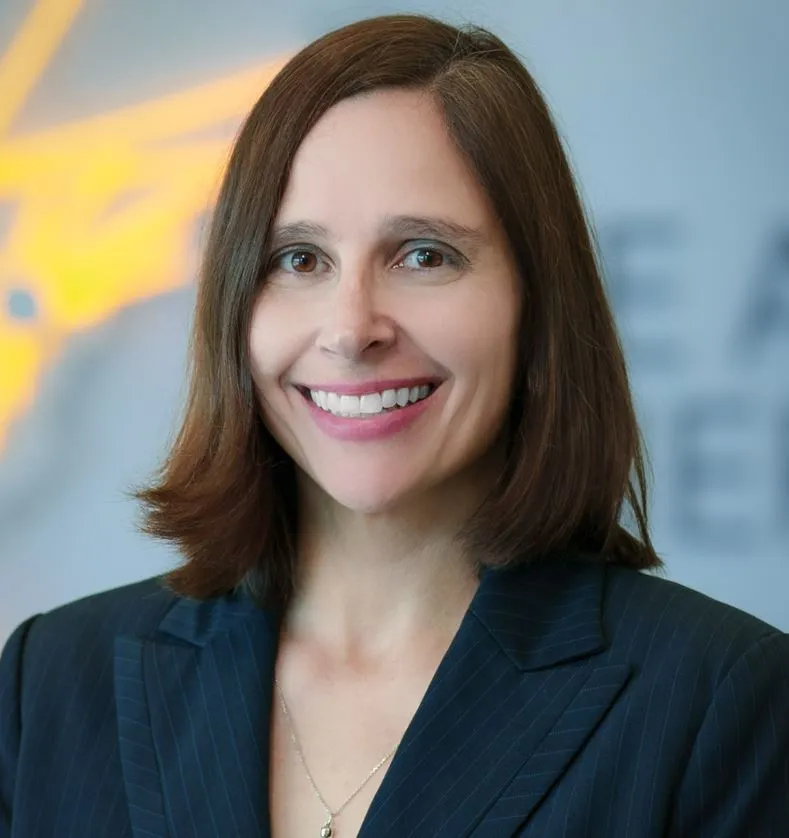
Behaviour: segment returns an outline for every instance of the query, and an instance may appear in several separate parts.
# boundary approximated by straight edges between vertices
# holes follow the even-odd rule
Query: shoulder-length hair
[[[480,27],[459,27],[419,15],[396,15],[363,20],[325,35],[296,54],[266,88],[239,131],[220,190],[203,258],[190,353],[190,388],[180,430],[154,482],[136,493],[144,508],[143,531],[176,544],[185,560],[167,579],[180,594],[204,598],[247,584],[262,601],[282,606],[292,590],[298,517],[294,467],[263,424],[247,357],[250,314],[270,257],[269,236],[298,147],[316,122],[335,104],[350,97],[384,88],[416,89],[430,92],[444,112],[449,132],[491,200],[513,252],[525,292],[520,325],[520,359],[507,428],[509,457],[496,489],[469,522],[465,541],[483,566],[504,566],[570,551],[592,555],[596,560],[644,568],[661,566],[649,540],[645,462],[622,350],[604,290],[593,239],[562,144],[544,99],[529,72],[502,40]],[[622,522],[624,512],[630,516],[630,530]]]

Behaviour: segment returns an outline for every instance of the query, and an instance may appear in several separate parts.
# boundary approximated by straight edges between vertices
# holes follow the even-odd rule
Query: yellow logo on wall
[[[210,129],[241,119],[282,64],[271,62],[173,95],[24,136],[9,136],[12,121],[70,27],[85,0],[37,0],[0,62],[0,205],[7,206],[11,219],[0,239],[0,450],[5,441],[10,423],[22,416],[32,403],[42,369],[56,359],[62,344],[73,332],[91,328],[126,305],[180,286],[186,279],[192,223],[210,203],[228,151],[228,141],[207,136]]]

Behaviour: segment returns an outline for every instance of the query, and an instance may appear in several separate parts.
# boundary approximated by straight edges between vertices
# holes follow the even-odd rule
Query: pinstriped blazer
[[[625,568],[571,561],[487,572],[382,782],[360,831],[361,838],[463,838],[544,838],[786,838],[789,834],[789,637],[755,618],[670,582]],[[238,594],[200,602],[179,598],[151,580],[85,599],[27,621],[10,637],[0,663],[0,838],[222,838],[268,836],[268,738],[277,632],[277,618]]]

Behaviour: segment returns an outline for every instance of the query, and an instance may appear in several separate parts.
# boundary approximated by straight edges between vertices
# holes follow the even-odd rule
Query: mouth
[[[341,418],[356,419],[372,419],[384,415],[394,413],[431,397],[438,388],[439,383],[429,382],[410,386],[394,387],[355,394],[340,393],[326,389],[315,389],[299,385],[295,387],[306,400],[322,411]]]

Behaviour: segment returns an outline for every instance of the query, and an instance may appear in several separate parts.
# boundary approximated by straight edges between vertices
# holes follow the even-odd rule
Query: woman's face
[[[486,490],[479,480],[507,413],[516,361],[516,338],[521,300],[519,280],[502,230],[484,193],[448,134],[440,110],[428,94],[397,90],[377,92],[343,101],[326,113],[306,138],[296,156],[288,186],[272,230],[273,259],[253,312],[250,339],[252,370],[267,426],[291,458],[327,495],[346,508],[369,513],[387,511],[445,484],[465,481],[471,495]]]

